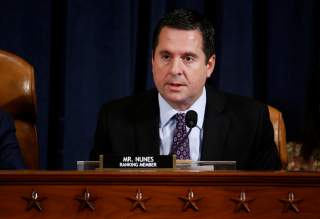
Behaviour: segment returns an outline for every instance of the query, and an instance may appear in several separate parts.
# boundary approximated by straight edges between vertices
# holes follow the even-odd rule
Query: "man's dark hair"
[[[205,54],[207,63],[209,59],[215,52],[215,48],[214,29],[212,23],[198,13],[194,11],[186,9],[177,9],[167,14],[160,20],[155,28],[153,35],[152,43],[153,55],[158,44],[159,38],[160,33],[163,27],[169,27],[182,30],[198,30],[201,32],[203,41],[203,50]]]

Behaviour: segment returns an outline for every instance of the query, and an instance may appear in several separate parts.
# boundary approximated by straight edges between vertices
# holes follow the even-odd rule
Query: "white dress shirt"
[[[191,160],[196,161],[200,160],[201,150],[201,146],[203,135],[203,125],[204,117],[206,102],[206,91],[204,87],[201,95],[194,103],[190,108],[184,111],[178,111],[170,106],[162,96],[158,92],[158,98],[160,111],[160,115],[159,134],[161,142],[160,149],[160,155],[169,155],[172,143],[173,135],[176,125],[175,119],[172,117],[177,113],[185,113],[190,110],[196,111],[198,115],[198,119],[197,124],[191,131],[188,137],[189,138],[190,154]],[[187,126],[187,132],[189,129]]]

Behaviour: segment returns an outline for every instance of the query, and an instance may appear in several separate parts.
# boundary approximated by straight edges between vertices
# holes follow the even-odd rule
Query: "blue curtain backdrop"
[[[320,17],[319,19],[320,4],[318,0],[272,0],[266,1],[244,0],[143,0],[96,0],[92,1],[78,0],[13,0],[0,2],[0,48],[15,53],[29,61],[35,67],[38,104],[38,124],[40,143],[41,167],[52,169],[75,169],[75,160],[86,160],[92,146],[97,114],[102,104],[113,99],[141,92],[153,86],[150,61],[152,31],[158,19],[169,10],[181,7],[194,9],[207,15],[215,25],[217,40],[217,64],[213,78],[208,82],[222,89],[238,94],[252,97],[274,106],[283,112],[287,128],[288,140],[300,139],[303,124],[305,96],[312,77],[319,79],[320,67],[319,42]]]

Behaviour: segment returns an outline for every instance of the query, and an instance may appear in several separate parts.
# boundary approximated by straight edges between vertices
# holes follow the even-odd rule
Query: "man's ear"
[[[153,70],[154,58],[154,51],[152,50],[151,56],[151,60],[152,68]]]
[[[206,65],[207,71],[207,78],[209,78],[213,72],[213,71],[215,67],[215,62],[216,58],[215,54],[211,56],[208,61]]]
[[[151,63],[153,66],[154,58],[154,50],[152,50],[151,57]]]

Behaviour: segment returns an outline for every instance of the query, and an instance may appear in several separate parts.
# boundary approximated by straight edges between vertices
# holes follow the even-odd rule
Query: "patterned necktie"
[[[176,128],[174,131],[173,142],[172,140],[171,154],[176,154],[177,158],[181,160],[190,159],[190,155],[189,140],[187,135],[187,131],[185,121],[185,113],[177,113],[175,116],[176,124]]]

